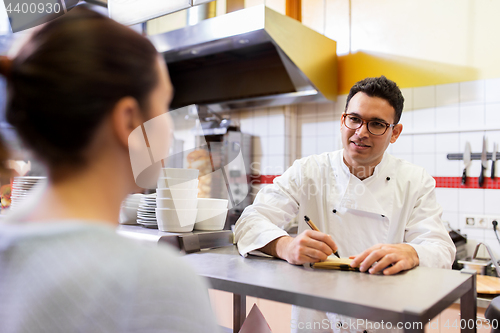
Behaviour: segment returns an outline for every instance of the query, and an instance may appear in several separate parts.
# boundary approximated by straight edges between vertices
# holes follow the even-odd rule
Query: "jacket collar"
[[[376,166],[372,175],[364,180],[362,181],[364,181],[368,180],[372,178],[377,178],[377,177],[386,167],[388,163],[389,158],[387,152],[384,152],[383,158],[382,159],[380,163]],[[344,149],[340,149],[340,166],[342,171],[347,178],[354,177],[351,173],[348,166],[345,164],[343,154],[344,156]]]
[[[340,171],[347,181],[346,189],[340,203],[341,208],[363,211],[383,216],[387,215],[385,211],[379,203],[380,197],[374,195],[367,185],[375,181],[381,177],[389,162],[388,153],[384,153],[382,160],[375,168],[373,174],[369,177],[362,181],[358,178],[350,173],[349,169],[345,163],[343,157],[343,149],[339,157]]]

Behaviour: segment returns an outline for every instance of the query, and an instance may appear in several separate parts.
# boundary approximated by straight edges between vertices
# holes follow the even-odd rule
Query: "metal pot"
[[[485,258],[475,258],[467,257],[462,260],[459,260],[458,263],[463,265],[463,268],[468,269],[474,270],[480,275],[487,275],[487,268],[490,267],[492,262],[491,259]]]
[[[500,268],[497,261],[488,245],[482,243],[478,243],[476,247],[472,258],[468,257],[463,260],[459,260],[458,263],[463,264],[464,268],[473,270],[477,271],[478,274],[483,275],[491,275],[490,271],[492,262],[496,271],[497,276],[500,276]],[[478,258],[477,255],[479,248],[482,244],[485,246],[490,257],[491,258]]]

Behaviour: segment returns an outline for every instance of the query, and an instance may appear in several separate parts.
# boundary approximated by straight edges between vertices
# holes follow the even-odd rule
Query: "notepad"
[[[311,266],[316,269],[331,269],[340,270],[355,271],[359,271],[359,268],[354,268],[350,266],[352,259],[346,258],[340,258],[330,257],[325,260],[325,261],[317,263],[312,264]]]

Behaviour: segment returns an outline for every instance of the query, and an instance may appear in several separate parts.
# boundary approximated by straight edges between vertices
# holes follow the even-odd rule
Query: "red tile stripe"
[[[478,177],[468,177],[465,185],[461,185],[461,177],[434,177],[436,181],[436,187],[443,188],[463,188],[480,189],[478,182]],[[485,177],[484,183],[482,189],[500,189],[500,178],[496,177],[494,181],[489,177]]]
[[[436,181],[436,187],[441,188],[464,188],[479,189],[478,177],[468,177],[465,185],[461,185],[461,177],[433,177]],[[254,175],[250,178],[252,178],[253,183],[268,184],[272,184],[274,178],[280,175]],[[495,178],[495,180],[491,180],[488,176],[485,180],[482,189],[500,189],[500,178]]]

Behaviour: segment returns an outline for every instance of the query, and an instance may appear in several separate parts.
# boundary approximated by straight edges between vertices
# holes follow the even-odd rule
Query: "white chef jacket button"
[[[335,215],[337,211],[338,210],[334,209],[332,211]]]
[[[387,177],[386,180],[389,181],[390,181],[390,177]]]

